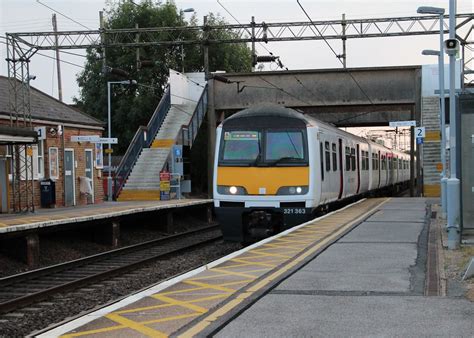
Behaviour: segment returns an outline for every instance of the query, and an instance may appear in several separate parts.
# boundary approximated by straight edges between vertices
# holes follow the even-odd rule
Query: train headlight
[[[308,186],[286,186],[284,187],[280,187],[277,192],[277,195],[302,195],[307,193],[309,189],[308,190]]]
[[[240,186],[224,186],[221,185],[217,186],[217,191],[219,194],[228,195],[247,195],[247,192],[245,188]]]

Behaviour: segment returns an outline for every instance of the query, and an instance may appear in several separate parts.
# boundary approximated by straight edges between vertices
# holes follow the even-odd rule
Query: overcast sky
[[[347,41],[347,67],[388,66],[427,64],[433,64],[437,62],[435,58],[420,55],[423,49],[439,49],[439,36],[406,37],[372,39],[355,39]],[[416,16],[416,8],[421,5],[443,7],[448,11],[449,1],[377,0],[366,1],[346,0],[323,1],[319,0],[300,0],[313,20],[340,19],[343,12],[347,19],[406,16]],[[51,16],[54,12],[34,0],[0,0],[0,35],[4,36],[6,32],[51,31]],[[256,22],[308,21],[295,0],[261,0],[257,1],[221,0],[220,2],[242,23],[250,22],[251,16],[255,16]],[[324,42],[307,41],[305,42],[285,42],[266,44],[269,50],[280,57],[285,66],[291,70],[302,69],[337,68],[341,66]],[[91,29],[98,29],[98,12],[104,8],[105,0],[41,0],[42,3],[65,15],[57,14],[58,26],[59,30],[83,30],[85,26]],[[57,83],[55,61],[47,56],[54,57],[52,52],[42,52],[33,57],[30,66],[30,73],[38,77],[31,85],[57,98]],[[76,80],[76,74],[81,71],[84,61],[83,57],[61,54],[63,60],[77,65],[73,65],[63,62],[61,66],[64,102],[71,103],[73,97],[78,95]],[[234,19],[220,6],[216,0],[195,1],[175,0],[177,7],[181,9],[193,7],[201,23],[203,16],[210,12],[219,13],[230,23],[235,23]],[[457,13],[473,13],[473,0],[457,0]],[[1,61],[0,75],[7,75],[6,51],[5,40],[0,38]],[[337,53],[342,53],[341,41],[331,40],[330,43]],[[268,53],[257,43],[257,53],[263,55]],[[266,65],[266,70],[275,69],[275,66]],[[64,16],[70,17],[81,24],[77,24]],[[72,52],[84,54],[80,49]]]

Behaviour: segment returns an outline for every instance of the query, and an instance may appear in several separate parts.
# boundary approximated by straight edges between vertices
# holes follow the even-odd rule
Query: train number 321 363
[[[285,208],[284,210],[283,208],[283,213],[286,214],[304,214],[306,213],[306,209],[302,208]]]

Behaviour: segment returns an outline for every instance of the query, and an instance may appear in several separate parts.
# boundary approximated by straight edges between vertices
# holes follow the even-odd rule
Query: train
[[[399,190],[410,181],[410,154],[389,149],[383,145],[349,133],[290,108],[279,106],[259,106],[242,110],[225,119],[216,129],[216,141],[213,182],[214,210],[225,240],[245,243],[267,237],[311,219],[334,203],[384,190]]]

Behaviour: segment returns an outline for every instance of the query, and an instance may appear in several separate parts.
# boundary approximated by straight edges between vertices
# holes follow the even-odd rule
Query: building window
[[[37,149],[37,155],[36,159],[37,167],[37,177],[38,179],[42,179],[44,176],[44,140],[38,140]]]
[[[59,167],[58,148],[56,147],[50,147],[49,150],[49,178],[54,179],[58,179],[59,177]]]

